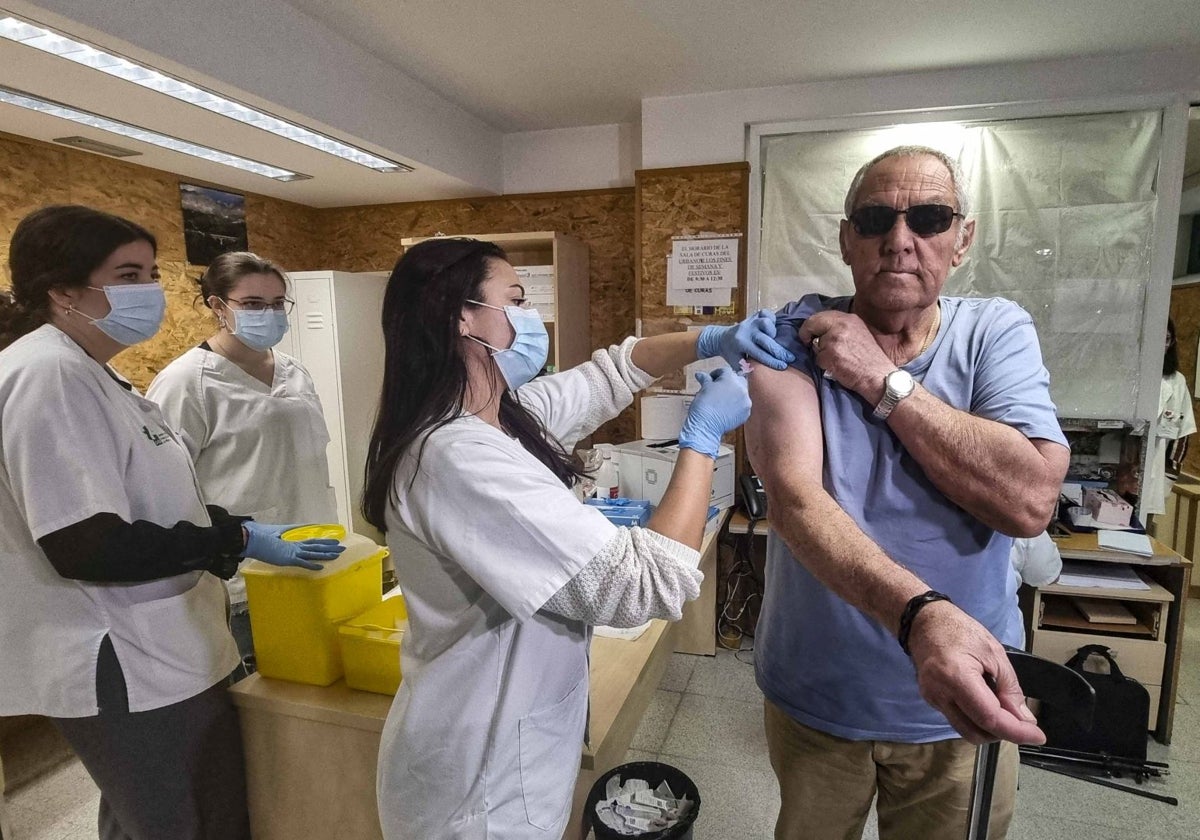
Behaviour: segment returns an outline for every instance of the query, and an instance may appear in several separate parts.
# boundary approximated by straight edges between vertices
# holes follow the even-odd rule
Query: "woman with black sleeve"
[[[238,722],[225,690],[225,679],[238,660],[226,622],[226,600],[220,579],[232,576],[242,555],[284,565],[310,565],[341,552],[331,541],[284,542],[280,526],[262,526],[203,502],[188,454],[152,402],[142,397],[106,364],[117,352],[156,334],[165,309],[152,234],[130,221],[81,206],[54,206],[34,212],[18,223],[10,248],[11,292],[0,301],[0,504],[0,715],[37,714],[52,717],[100,788],[100,838],[249,838],[244,772]]]

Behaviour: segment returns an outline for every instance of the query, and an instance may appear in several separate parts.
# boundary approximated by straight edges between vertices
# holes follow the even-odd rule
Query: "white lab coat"
[[[387,511],[388,541],[408,610],[410,630],[401,649],[403,680],[383,730],[379,760],[378,798],[383,835],[390,840],[506,840],[560,837],[568,819],[588,712],[588,626],[537,610],[618,534],[597,509],[582,505],[556,477],[513,439],[475,417],[463,416],[428,435],[414,482],[416,442],[398,468],[393,487],[399,498]],[[632,402],[632,393],[652,380],[629,362],[632,340],[572,370],[533,381],[518,391],[520,398],[567,448]]]
[[[1159,414],[1154,446],[1141,492],[1143,514],[1164,514],[1168,490],[1165,471],[1166,449],[1168,442],[1193,434],[1197,430],[1192,403],[1192,399],[1182,373],[1177,372],[1163,377],[1160,390]]]
[[[218,353],[196,347],[171,362],[153,381],[146,395],[159,404],[168,423],[178,432],[193,459],[205,500],[238,515],[252,516],[256,521],[271,524],[338,522],[334,491],[330,485],[327,452],[329,435],[312,379],[299,361],[276,351],[274,378],[270,388]],[[240,574],[227,583],[232,604],[245,603],[245,582]]]
[[[46,324],[0,353],[0,591],[0,715],[41,714],[56,717],[83,717],[97,714],[95,686],[98,651],[103,637],[109,634],[126,680],[130,710],[137,713],[189,699],[225,678],[239,659],[225,620],[225,595],[218,579],[208,573],[192,572],[139,584],[94,584],[60,578],[35,540],[104,511],[129,521],[145,520],[169,527],[182,520],[210,525],[187,451],[166,425],[156,404],[123,387],[64,333]]]

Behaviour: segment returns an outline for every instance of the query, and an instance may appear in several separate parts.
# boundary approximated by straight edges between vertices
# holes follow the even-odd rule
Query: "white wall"
[[[1067,101],[1152,94],[1158,95],[1178,93],[1193,101],[1200,100],[1200,48],[1193,48],[1127,55],[1080,58],[815,83],[684,96],[647,98],[642,101],[642,164],[646,169],[746,160],[745,139],[748,124],[796,120],[811,120],[886,112],[958,108],[1002,103]]]
[[[635,124],[624,123],[507,134],[503,139],[503,193],[509,194],[591,189],[629,186],[633,185],[634,157],[638,135]]]

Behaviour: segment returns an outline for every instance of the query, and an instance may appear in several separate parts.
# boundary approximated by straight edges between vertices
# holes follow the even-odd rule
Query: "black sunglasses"
[[[860,207],[850,214],[849,220],[858,234],[865,237],[877,237],[888,233],[893,227],[899,215],[904,214],[909,228],[916,236],[927,237],[943,233],[949,229],[954,218],[964,218],[963,214],[957,213],[951,206],[939,204],[920,204],[901,210],[884,205],[872,205]]]

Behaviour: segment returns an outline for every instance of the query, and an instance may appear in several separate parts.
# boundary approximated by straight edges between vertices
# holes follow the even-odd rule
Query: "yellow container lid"
[[[297,566],[275,566],[255,559],[240,570],[247,577],[262,576],[319,579],[341,574],[363,561],[370,559],[377,559],[381,562],[388,554],[388,549],[375,543],[369,538],[353,533],[348,533],[339,541],[346,547],[342,554],[335,559],[322,562],[320,570],[310,570]]]
[[[290,529],[281,535],[281,539],[296,542],[312,539],[324,538],[342,541],[346,536],[346,530],[341,524],[334,523],[330,524],[309,524]]]

